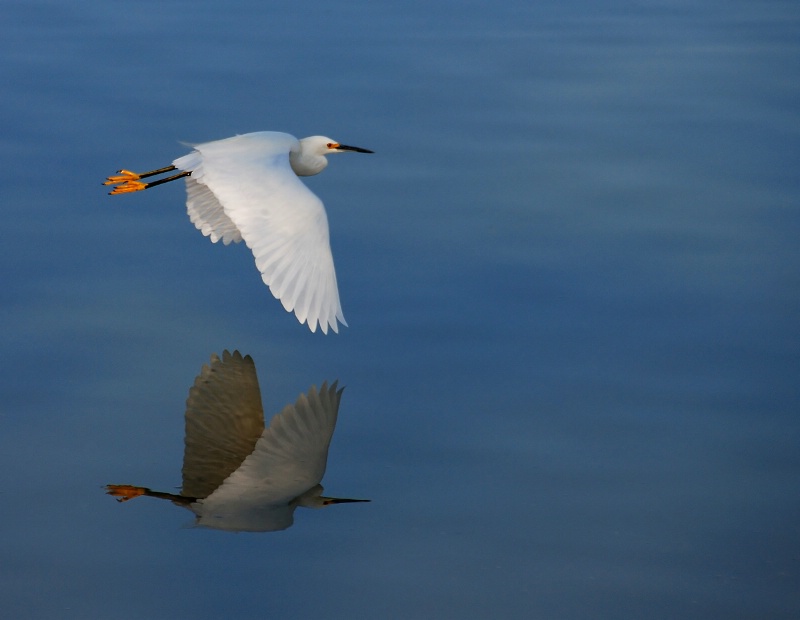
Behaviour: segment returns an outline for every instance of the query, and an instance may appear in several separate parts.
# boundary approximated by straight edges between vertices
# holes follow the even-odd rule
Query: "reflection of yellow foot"
[[[109,194],[114,195],[133,192],[143,190],[147,188],[147,184],[143,182],[134,180],[127,180],[114,188]]]
[[[146,488],[129,485],[108,485],[106,488],[108,494],[116,498],[120,503],[145,494],[147,490]]]
[[[127,182],[128,181],[134,181],[138,180],[142,177],[137,173],[123,169],[118,171],[118,176],[109,176],[103,185],[110,185]]]

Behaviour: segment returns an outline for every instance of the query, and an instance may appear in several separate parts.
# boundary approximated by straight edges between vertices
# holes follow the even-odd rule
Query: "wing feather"
[[[336,423],[342,391],[335,382],[329,386],[324,382],[319,391],[313,386],[307,394],[302,394],[294,405],[287,405],[282,412],[273,417],[268,427],[257,442],[253,451],[244,461],[203,504],[209,507],[233,502],[244,503],[278,503],[289,502],[320,483],[325,473],[329,448]]]
[[[186,177],[187,201],[187,210],[191,221],[202,234],[209,237],[211,241],[215,243],[222,239],[224,245],[228,245],[232,242],[239,243],[242,239],[241,233],[231,219],[226,215],[222,206],[208,187],[196,181],[190,177]]]
[[[204,498],[213,492],[253,451],[264,430],[264,420],[259,386],[254,363],[250,356],[243,357],[237,350],[232,354],[225,350],[221,359],[213,354],[209,365],[204,365],[189,392],[186,404],[185,421],[185,446],[182,476],[182,494],[191,497]]]

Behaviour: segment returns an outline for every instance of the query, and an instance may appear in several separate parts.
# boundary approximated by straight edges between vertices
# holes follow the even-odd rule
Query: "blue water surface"
[[[795,2],[574,1],[292,2],[57,2],[7,1],[0,10],[0,198],[3,208],[0,457],[0,616],[12,618],[798,618],[800,607],[800,9]],[[262,283],[247,247],[213,245],[188,222],[181,182],[127,196],[108,197],[100,181],[121,167],[140,171],[166,165],[195,143],[258,130],[322,135],[377,151],[375,155],[335,156],[324,174],[305,180],[326,204],[346,327],[337,335],[312,334],[281,307]],[[109,483],[128,483],[173,492],[181,485],[185,399],[201,366],[227,348],[254,358],[267,417],[326,379],[346,386],[323,485],[333,495],[373,501],[297,511],[293,527],[275,533],[232,533],[193,527],[191,513],[150,497],[119,504],[103,492]]]

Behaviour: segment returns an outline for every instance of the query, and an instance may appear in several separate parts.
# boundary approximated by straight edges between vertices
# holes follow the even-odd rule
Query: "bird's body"
[[[328,221],[323,204],[297,177],[319,174],[327,165],[326,155],[342,151],[371,152],[364,149],[342,145],[321,135],[299,140],[288,134],[277,132],[255,132],[193,146],[192,152],[175,160],[171,166],[149,173],[139,174],[121,171],[122,175],[110,177],[105,184],[118,184],[112,193],[128,193],[179,178],[186,179],[188,215],[195,226],[213,242],[222,241],[225,245],[243,240],[252,251],[263,280],[287,311],[293,311],[301,323],[307,323],[313,333],[318,325],[325,334],[329,328],[338,333],[338,323],[346,324],[341,307],[329,239]],[[140,183],[139,178],[179,169],[179,174],[150,183]]]

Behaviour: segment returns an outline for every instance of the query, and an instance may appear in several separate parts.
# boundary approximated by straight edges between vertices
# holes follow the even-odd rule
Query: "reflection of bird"
[[[346,326],[341,308],[329,239],[328,223],[323,203],[296,177],[316,175],[327,166],[326,155],[349,151],[373,153],[365,149],[344,145],[322,136],[313,136],[299,140],[288,134],[276,132],[256,132],[193,146],[192,152],[174,161],[172,165],[145,173],[120,170],[118,175],[107,177],[106,185],[116,185],[111,194],[127,193],[145,189],[180,178],[186,177],[188,214],[195,226],[215,243],[221,239],[225,245],[243,240],[252,251],[263,280],[288,312],[292,312],[314,332],[318,323],[325,334],[329,326],[338,333],[337,320]],[[176,170],[181,171],[171,176],[146,183],[142,179]]]
[[[210,365],[204,365],[189,393],[185,416],[185,448],[180,495],[127,485],[109,485],[106,490],[121,502],[142,495],[168,499],[193,511],[197,516],[196,525],[232,531],[274,531],[288,528],[293,522],[293,514],[297,506],[316,508],[338,503],[370,501],[323,497],[320,483],[325,472],[329,447],[336,422],[342,390],[324,383],[318,392],[314,387],[274,417],[265,431],[260,392],[252,357],[224,351],[222,359],[212,354]]]

